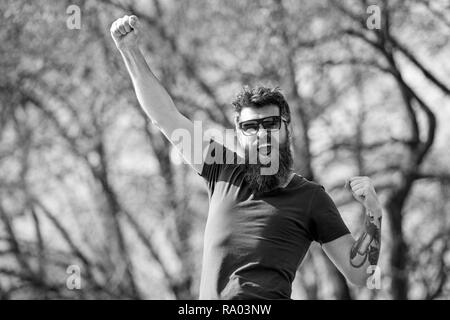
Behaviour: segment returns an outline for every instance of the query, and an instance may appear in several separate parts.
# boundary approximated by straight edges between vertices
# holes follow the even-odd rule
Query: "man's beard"
[[[268,192],[277,188],[283,183],[285,182],[292,170],[293,160],[289,142],[279,145],[279,163],[278,170],[275,174],[269,175],[262,175],[260,171],[271,166],[270,162],[267,164],[261,164],[258,155],[257,164],[249,164],[247,160],[245,162],[244,167],[245,173],[244,178],[250,186],[253,191],[257,193]],[[246,160],[248,157],[248,150],[246,150]]]

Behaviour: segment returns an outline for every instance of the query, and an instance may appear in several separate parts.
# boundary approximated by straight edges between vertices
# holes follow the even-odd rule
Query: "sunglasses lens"
[[[249,121],[241,124],[241,128],[244,132],[245,133],[250,135],[255,134],[258,130],[258,126],[259,128],[258,122],[254,121]]]
[[[263,122],[263,125],[264,129],[271,130],[276,130],[280,128],[280,118],[276,117],[272,117],[274,118],[265,119]]]

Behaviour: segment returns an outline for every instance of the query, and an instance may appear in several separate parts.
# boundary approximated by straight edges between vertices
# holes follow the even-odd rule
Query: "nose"
[[[262,127],[262,125],[261,123],[259,129],[257,133],[258,140],[263,140],[265,139],[268,143],[267,139],[270,139],[270,132]]]

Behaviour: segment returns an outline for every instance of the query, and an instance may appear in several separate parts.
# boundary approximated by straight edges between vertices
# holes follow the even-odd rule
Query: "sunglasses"
[[[278,116],[271,116],[269,117],[244,121],[239,123],[239,129],[242,131],[244,135],[249,136],[256,135],[259,131],[261,124],[264,130],[271,131],[275,131],[281,129],[281,121],[288,121],[284,117]]]

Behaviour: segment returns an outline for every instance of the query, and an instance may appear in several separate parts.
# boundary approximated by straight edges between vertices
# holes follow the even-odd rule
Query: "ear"
[[[287,138],[288,140],[292,142],[293,140],[293,131],[292,122],[287,123],[285,122],[284,121],[286,130]]]
[[[243,145],[243,135],[240,129],[239,128],[239,116],[237,115],[235,115],[234,120],[236,135],[240,144]]]
[[[241,145],[243,144],[243,140],[242,140],[243,138],[242,133],[237,125],[236,125],[235,129],[237,138]]]
[[[234,114],[234,121],[236,125],[239,123],[240,117],[240,112],[235,111]]]
[[[236,115],[234,117],[234,123],[236,132],[239,132],[239,117],[240,116]]]

